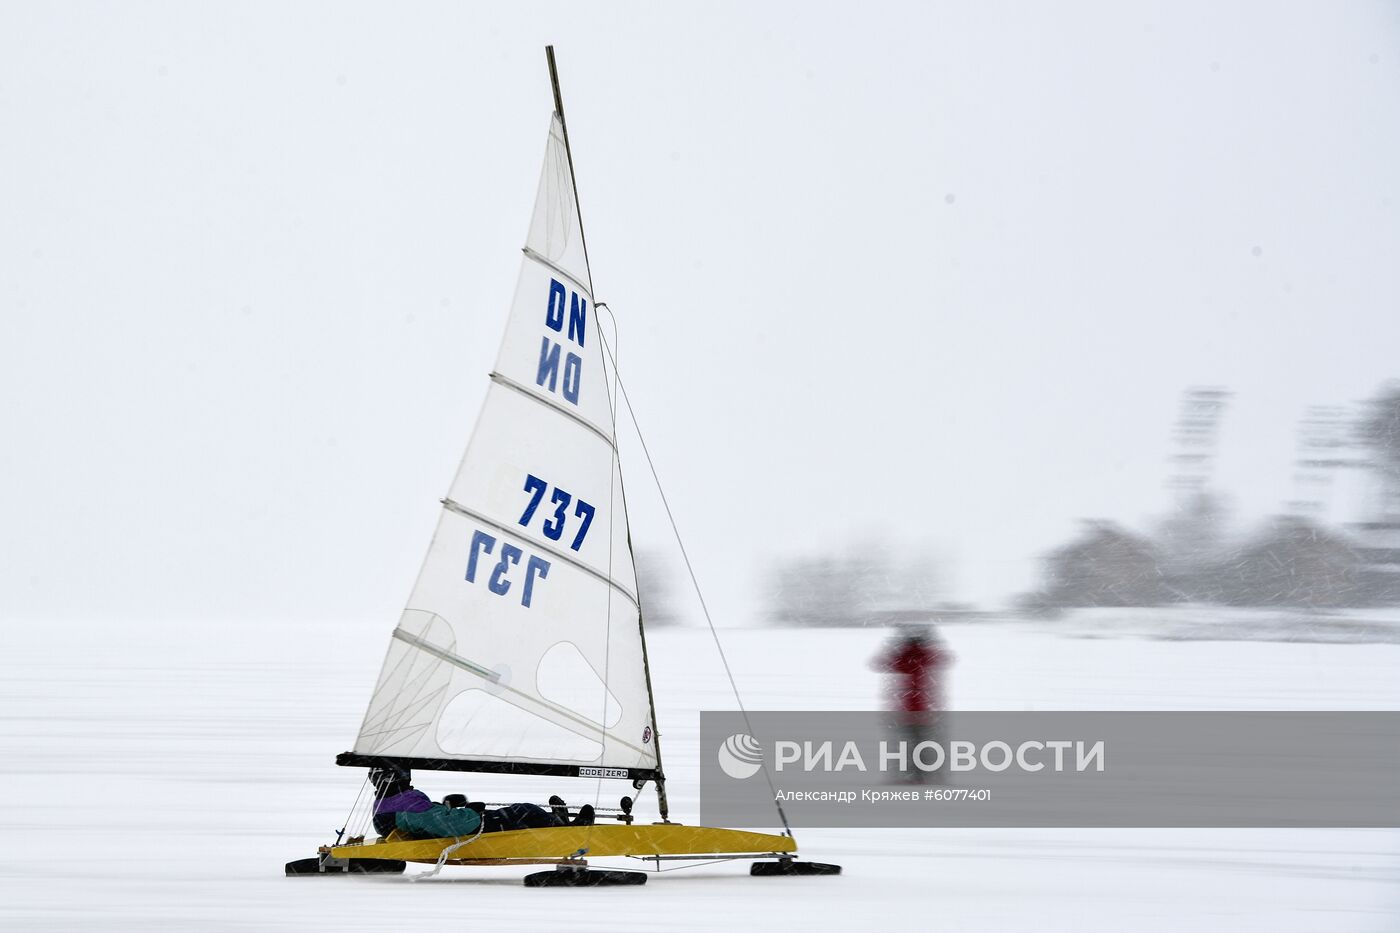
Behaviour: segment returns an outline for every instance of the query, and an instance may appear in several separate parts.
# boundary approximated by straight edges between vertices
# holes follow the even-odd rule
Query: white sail
[[[393,637],[352,756],[419,759],[555,773],[635,774],[657,768],[631,552],[599,329],[562,125],[555,115],[511,314],[483,408],[447,498],[420,575]]]

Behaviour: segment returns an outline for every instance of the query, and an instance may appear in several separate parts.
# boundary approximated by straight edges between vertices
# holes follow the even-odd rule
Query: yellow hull
[[[523,859],[562,859],[587,848],[586,858],[627,856],[742,855],[796,852],[796,843],[790,836],[675,824],[637,825],[620,824],[532,829],[482,834],[453,853],[449,864],[471,864],[475,862]],[[340,859],[383,859],[435,863],[444,849],[459,841],[451,838],[393,841],[332,847],[330,856]]]

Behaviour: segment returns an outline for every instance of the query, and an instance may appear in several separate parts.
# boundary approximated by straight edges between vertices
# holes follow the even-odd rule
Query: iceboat
[[[636,795],[651,786],[661,820],[644,824],[634,816],[632,796],[594,824],[480,833],[468,838],[344,837],[285,867],[289,876],[403,871],[408,862],[442,865],[554,865],[526,876],[526,885],[638,884],[646,873],[589,868],[590,858],[631,858],[657,870],[668,860],[752,859],[752,874],[834,874],[839,867],[799,860],[790,826],[779,834],[685,825],[671,820],[615,431],[616,375],[597,312],[553,48],[546,49],[554,100],[543,167],[512,306],[481,412],[445,499],[421,570],[397,625],[354,747],[336,758],[341,766],[414,771],[468,771],[617,781]]]

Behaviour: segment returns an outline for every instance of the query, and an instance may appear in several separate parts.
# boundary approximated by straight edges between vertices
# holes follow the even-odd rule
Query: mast
[[[583,247],[584,260],[590,287],[594,287],[591,272],[591,263],[589,258],[569,135],[553,46],[546,45],[546,54],[555,108],[563,132],[565,151],[579,224],[579,232]],[[644,617],[638,593],[638,623],[642,654],[644,676],[651,716],[652,741],[657,761],[655,772],[659,812],[663,821],[668,821],[669,808],[665,787],[664,768],[661,753],[654,694],[650,672],[645,633]],[[639,790],[643,780],[634,781],[634,786]],[[628,547],[631,548],[630,527],[627,536]],[[614,449],[613,457],[617,459],[617,453]],[[595,310],[599,306],[595,298]]]
[[[548,45],[546,51],[554,101],[555,112],[558,116],[563,131],[565,150],[579,223],[580,238],[582,242],[586,270],[589,278],[589,286],[592,287],[591,266],[586,245],[586,236],[583,223],[581,207],[579,200],[569,137],[555,59],[553,45]]]

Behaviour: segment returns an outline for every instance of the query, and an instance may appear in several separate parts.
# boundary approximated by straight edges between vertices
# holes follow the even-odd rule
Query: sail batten
[[[592,298],[591,287],[587,285],[546,257],[538,253],[530,247],[522,247],[522,253],[529,258],[541,264],[551,271],[565,278],[581,292],[587,294],[591,302]]]
[[[593,576],[602,582],[612,587],[636,607],[639,603],[638,597],[620,582],[609,577],[606,572],[590,566],[569,556],[553,546],[528,536],[521,534],[515,530],[499,524],[464,507],[450,499],[443,499],[442,503],[444,507],[496,529],[503,534],[527,540],[535,547]]]
[[[545,159],[509,318],[477,423],[446,497],[424,563],[390,645],[354,749],[337,759],[344,765],[397,760],[440,769],[644,778],[659,774],[639,607],[603,348],[563,127],[558,114],[551,118]]]
[[[497,682],[501,679],[498,673],[459,656],[436,647],[397,627],[390,636],[410,645],[493,682]]]
[[[591,432],[611,448],[615,450],[616,446],[613,438],[602,429],[529,388],[499,373],[494,372],[489,376],[493,382],[511,389],[545,406],[551,410],[571,420],[575,423]]]

